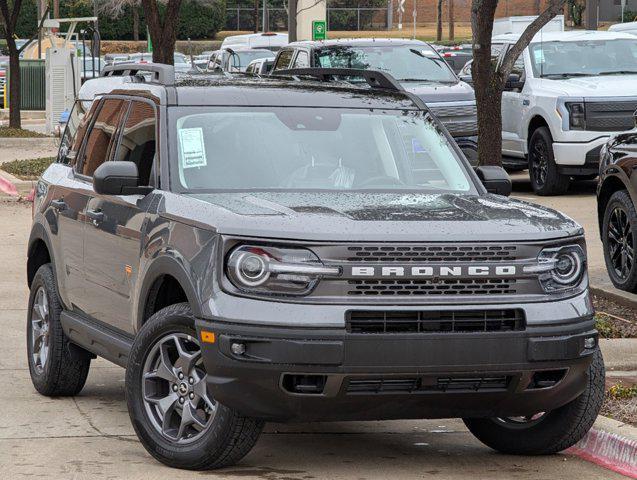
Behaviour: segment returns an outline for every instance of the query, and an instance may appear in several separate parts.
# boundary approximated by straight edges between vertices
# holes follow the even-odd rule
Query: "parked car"
[[[593,31],[570,31],[566,32],[550,32],[536,36],[514,65],[513,71],[507,82],[502,101],[503,131],[503,154],[518,158],[520,165],[529,167],[531,183],[535,192],[540,195],[553,195],[566,193],[571,178],[594,178],[598,175],[600,150],[612,135],[634,128],[633,114],[637,108],[637,37],[624,33]],[[518,35],[495,36],[493,41],[504,45],[500,60],[510,46],[518,39]]]
[[[108,54],[105,54],[103,57],[104,66],[106,66],[119,63],[123,63],[129,61],[129,54],[123,53],[112,53]]]
[[[288,34],[286,33],[264,32],[266,33],[259,33],[236,35],[226,37],[222,42],[221,47],[222,49],[227,47],[238,48],[265,49],[277,52],[282,47],[288,44]]]
[[[469,160],[473,165],[477,164],[477,116],[474,91],[470,86],[460,80],[431,45],[417,40],[395,39],[341,39],[318,42],[295,42],[281,49],[277,54],[272,73],[288,69],[309,67],[322,68],[345,68],[376,69],[389,73],[402,84],[406,90],[419,96],[440,119],[453,136]]]
[[[208,64],[208,71],[238,72],[245,72],[249,64],[254,60],[273,57],[272,51],[265,49],[257,49],[237,47],[238,48],[225,47],[213,53]]]
[[[4,103],[5,85],[7,80],[8,60],[6,64],[1,61],[0,60],[0,108],[4,108]]]
[[[460,44],[462,45],[446,46],[436,46],[436,49],[442,57],[457,75],[468,62],[473,58],[473,50],[471,44]]]
[[[637,252],[637,215],[635,207],[637,196],[635,167],[637,169],[637,129],[612,138],[601,150],[600,177],[597,192],[599,229],[603,245],[606,267],[612,283],[621,290],[637,293],[637,269],[635,252]]]
[[[257,75],[268,75],[271,71],[274,64],[274,57],[267,57],[254,60],[248,65],[246,69],[246,73]]]
[[[608,28],[608,31],[615,32],[629,33],[630,34],[637,35],[637,21],[629,22],[619,23],[612,25]]]
[[[26,272],[30,291],[27,324],[28,365],[35,390],[49,396],[77,395],[83,388],[94,354],[126,368],[126,399],[135,432],[149,453],[169,466],[200,470],[231,465],[247,454],[256,442],[265,421],[367,420],[462,417],[470,431],[491,448],[511,454],[550,454],[573,446],[592,427],[604,397],[604,368],[589,295],[583,229],[557,211],[506,197],[512,185],[501,167],[471,168],[446,129],[419,98],[404,91],[386,74],[376,71],[349,71],[365,79],[364,85],[312,81],[313,69],[305,77],[181,76],[171,66],[150,64],[135,67],[153,74],[151,83],[130,75],[130,65],[105,67],[115,80],[76,122],[72,111],[57,160],[36,184]]]

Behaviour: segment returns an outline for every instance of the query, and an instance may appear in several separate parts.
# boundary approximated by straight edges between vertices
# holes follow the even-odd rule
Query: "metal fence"
[[[20,59],[20,73],[21,109],[26,110],[45,110],[46,106],[45,60],[30,60]],[[6,89],[7,97],[9,90],[9,84],[11,80],[11,72],[8,70],[8,75]],[[8,106],[8,99],[4,99],[5,102]]]
[[[377,30],[386,29],[388,25],[388,8],[350,7],[327,7],[327,18],[328,30]],[[225,30],[249,31],[255,29],[255,9],[243,6],[227,7]],[[287,30],[287,13],[285,8],[266,8],[268,30],[276,31]],[[262,29],[261,20],[264,9],[258,9],[259,24],[258,30]]]

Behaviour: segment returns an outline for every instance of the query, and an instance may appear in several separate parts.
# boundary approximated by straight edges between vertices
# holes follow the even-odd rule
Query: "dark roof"
[[[365,86],[357,86],[343,82],[322,82],[304,79],[300,80],[281,78],[272,78],[266,77],[258,78],[240,75],[227,76],[215,74],[176,75],[175,82],[177,105],[192,106],[202,105],[233,106],[293,106],[396,109],[418,109],[404,93],[369,88]]]

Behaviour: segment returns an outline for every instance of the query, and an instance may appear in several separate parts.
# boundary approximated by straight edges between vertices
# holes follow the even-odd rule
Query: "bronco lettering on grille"
[[[511,277],[516,275],[517,271],[517,266],[513,265],[504,265],[490,266],[486,265],[470,266],[444,266],[437,265],[433,266],[352,266],[349,276],[354,277],[432,277]]]

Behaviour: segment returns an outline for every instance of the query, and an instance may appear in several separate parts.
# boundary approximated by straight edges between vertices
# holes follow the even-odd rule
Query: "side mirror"
[[[473,84],[473,80],[472,75],[460,75],[459,77],[461,81],[471,85]]]
[[[511,73],[513,74],[510,74],[505,84],[505,90],[513,90],[520,89],[520,90],[524,87],[524,83],[521,79],[520,75],[515,73]]]
[[[152,191],[152,187],[144,186],[139,186],[139,176],[137,166],[135,163],[128,161],[106,161],[96,169],[93,176],[93,188],[96,193],[106,195],[123,195],[146,194]]]
[[[512,186],[511,181],[506,171],[501,166],[480,166],[475,168],[475,172],[488,192],[504,196],[509,196],[512,190]]]

